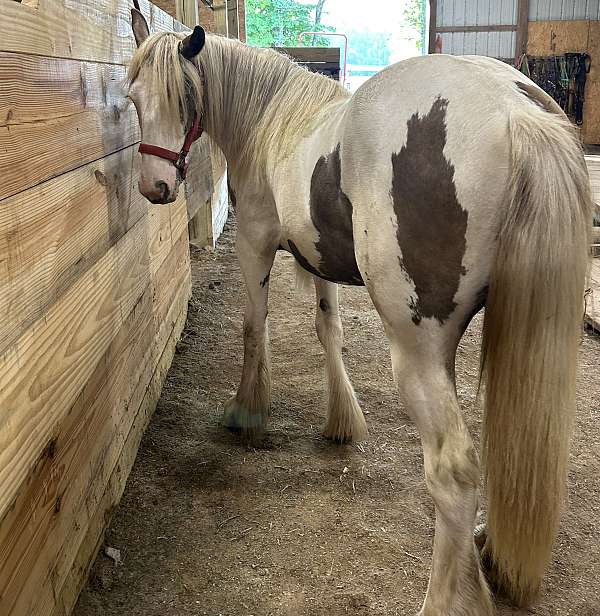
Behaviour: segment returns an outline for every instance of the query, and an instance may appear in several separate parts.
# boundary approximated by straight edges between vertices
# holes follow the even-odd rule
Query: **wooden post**
[[[227,0],[228,30],[228,38],[235,38],[239,39],[239,13],[238,0]]]
[[[428,54],[435,53],[435,49],[437,28],[437,0],[429,0],[430,6],[429,36]]]
[[[517,34],[516,36],[515,65],[518,65],[521,57],[527,52],[529,12],[529,0],[518,0]]]
[[[176,0],[176,19],[188,27],[192,28],[199,23],[198,5],[197,0]]]
[[[214,10],[214,24],[215,32],[229,37],[228,10],[228,4],[229,0],[214,0],[213,4]]]

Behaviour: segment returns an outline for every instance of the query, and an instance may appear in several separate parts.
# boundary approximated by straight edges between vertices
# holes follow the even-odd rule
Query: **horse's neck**
[[[204,72],[206,91],[205,107],[207,132],[224,153],[229,165],[234,168],[245,151],[249,141],[255,139],[255,130],[260,122],[265,108],[269,103],[269,96],[264,94],[271,91],[267,83],[264,92],[251,91],[253,77],[250,58],[254,51],[243,45],[211,39],[206,40],[208,45],[225,47],[222,53],[214,53],[210,55],[210,60],[201,67]]]
[[[205,75],[206,97],[206,130],[224,153],[233,174],[242,177],[267,178],[269,165],[274,161],[289,155],[297,136],[313,129],[320,121],[321,110],[336,101],[344,102],[347,93],[323,78],[296,69],[291,61],[233,42],[208,37],[207,41],[208,53],[202,60],[201,67]]]

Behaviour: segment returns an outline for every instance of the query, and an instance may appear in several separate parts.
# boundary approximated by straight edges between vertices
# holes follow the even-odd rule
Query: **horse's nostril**
[[[159,189],[161,197],[162,200],[166,200],[168,196],[169,191],[168,187],[166,183],[162,181],[157,181],[155,184],[156,188]]]

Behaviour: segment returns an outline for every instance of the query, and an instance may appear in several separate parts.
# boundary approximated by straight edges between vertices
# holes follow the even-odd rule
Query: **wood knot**
[[[106,187],[110,184],[107,178],[103,172],[97,169],[94,173],[96,179],[102,186]]]

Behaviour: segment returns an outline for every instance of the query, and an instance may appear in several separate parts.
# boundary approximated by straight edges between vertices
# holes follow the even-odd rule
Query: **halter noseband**
[[[139,147],[139,153],[152,155],[163,159],[171,161],[178,171],[182,180],[185,179],[187,168],[187,156],[192,145],[202,135],[203,131],[201,124],[201,117],[195,112],[192,126],[187,132],[183,146],[179,152],[175,152],[158,146],[141,143]]]

